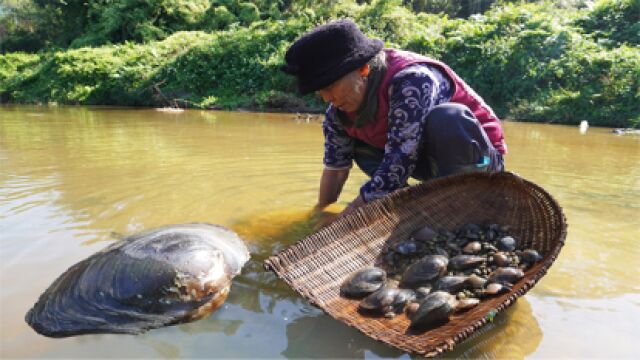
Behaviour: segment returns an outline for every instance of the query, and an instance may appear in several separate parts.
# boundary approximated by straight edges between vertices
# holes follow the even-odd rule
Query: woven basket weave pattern
[[[382,341],[405,351],[433,356],[450,349],[488,321],[489,312],[500,312],[529,290],[546,272],[556,258],[566,238],[566,220],[559,205],[544,189],[511,173],[474,173],[446,177],[401,190],[386,198],[370,203],[327,227],[309,236],[266,260],[265,267],[273,271],[303,296],[336,319],[356,328],[375,339]],[[496,223],[510,226],[510,232],[518,239],[520,248],[532,248],[544,254],[543,260],[527,270],[523,279],[516,283],[509,293],[485,300],[471,310],[453,315],[448,323],[430,331],[415,332],[409,331],[409,320],[402,314],[393,319],[360,315],[357,310],[359,301],[339,297],[339,286],[345,278],[358,269],[379,264],[382,251],[385,247],[406,239],[419,228],[426,225],[434,229],[454,230],[467,223]]]

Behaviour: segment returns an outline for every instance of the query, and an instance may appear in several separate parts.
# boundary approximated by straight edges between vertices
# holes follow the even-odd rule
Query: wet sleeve
[[[352,167],[352,163],[354,147],[354,140],[346,132],[341,124],[337,121],[335,111],[331,105],[327,110],[323,124],[323,131],[325,140],[324,145],[324,162],[325,168],[334,169],[344,169]]]
[[[438,76],[428,67],[421,66],[414,68],[406,69],[394,76],[389,90],[390,96],[390,106],[388,116],[389,124],[384,156],[380,165],[370,180],[361,187],[360,193],[365,202],[380,198],[400,188],[407,186],[408,179],[415,169],[418,158],[423,131],[428,114],[435,105],[449,100],[448,87],[441,84],[442,78]]]

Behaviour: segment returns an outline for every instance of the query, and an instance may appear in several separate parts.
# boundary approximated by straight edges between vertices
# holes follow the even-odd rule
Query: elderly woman
[[[490,107],[452,70],[442,62],[415,53],[383,48],[382,40],[367,38],[351,20],[345,19],[324,24],[303,35],[288,49],[282,70],[296,77],[300,93],[307,94],[315,91],[329,104],[323,126],[325,139],[324,154],[324,169],[321,177],[317,210],[337,201],[348,176],[353,160],[371,179],[362,186],[359,195],[341,214],[346,214],[359,206],[406,186],[409,177],[425,180],[456,173],[474,171],[502,171],[506,147],[500,122]]]

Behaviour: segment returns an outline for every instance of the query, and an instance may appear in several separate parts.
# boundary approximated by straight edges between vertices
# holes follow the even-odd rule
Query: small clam
[[[386,280],[386,272],[382,269],[374,267],[359,270],[350,275],[342,284],[340,288],[340,295],[345,297],[354,298],[360,298],[374,292],[382,287]]]
[[[368,312],[383,315],[386,317],[392,317],[403,311],[407,302],[415,299],[415,295],[412,290],[404,289],[382,288],[369,295],[360,302],[359,309],[364,312]]]
[[[522,251],[520,255],[520,258],[523,263],[532,264],[533,264],[539,261],[543,258],[536,250],[531,249],[527,249],[523,251]]]
[[[449,260],[449,269],[456,271],[462,271],[478,266],[486,261],[485,257],[473,255],[458,255]]]
[[[482,247],[480,242],[476,241],[472,241],[465,245],[462,251],[466,254],[470,254],[472,255],[476,254],[480,252]]]
[[[440,276],[444,275],[446,272],[448,260],[445,256],[437,255],[427,255],[408,267],[403,274],[400,284],[402,287],[409,288],[414,288],[428,284]]]
[[[508,283],[512,284],[524,277],[524,273],[521,269],[510,267],[504,267],[496,269],[489,277],[488,280],[491,284],[493,282],[502,283]]]
[[[484,287],[487,281],[486,279],[482,277],[475,274],[473,274],[467,277],[467,283],[471,289],[478,289]]]
[[[415,241],[409,240],[398,243],[395,247],[395,251],[403,255],[408,255],[416,253],[418,251],[418,247]]]
[[[425,226],[413,233],[413,238],[419,241],[421,241],[425,242],[433,239],[437,234],[434,230],[427,226]]]
[[[498,251],[498,249],[493,245],[489,243],[483,243],[482,245],[482,249],[487,252],[490,253],[494,253]]]
[[[498,283],[489,283],[484,290],[484,294],[487,295],[498,295],[507,292],[511,290],[512,286],[508,284]]]
[[[499,239],[496,244],[497,248],[501,251],[507,251],[507,252],[515,250],[517,246],[517,242],[516,241],[513,237],[509,236],[506,236]]]
[[[411,319],[411,328],[429,328],[446,322],[449,320],[449,316],[454,312],[457,302],[454,296],[446,292],[440,291],[436,291],[436,292],[429,294],[425,299],[421,301],[420,305]]]
[[[462,311],[470,309],[474,307],[480,303],[480,300],[476,298],[472,298],[466,297],[468,298],[461,299],[457,302],[455,310],[458,311]]]
[[[507,266],[510,264],[510,259],[509,261],[508,255],[502,252],[499,252],[492,255],[493,259],[493,261],[498,267],[502,267]]]

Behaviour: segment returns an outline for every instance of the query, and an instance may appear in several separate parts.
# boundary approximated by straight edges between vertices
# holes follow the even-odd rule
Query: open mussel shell
[[[242,240],[233,232],[220,226],[201,223],[163,227],[130,236],[108,247],[71,267],[53,282],[27,314],[25,320],[35,330],[44,336],[59,337],[93,333],[118,333],[137,334],[153,328],[200,319],[219,307],[225,300],[231,284],[232,277],[238,274],[249,258],[249,252]]]

